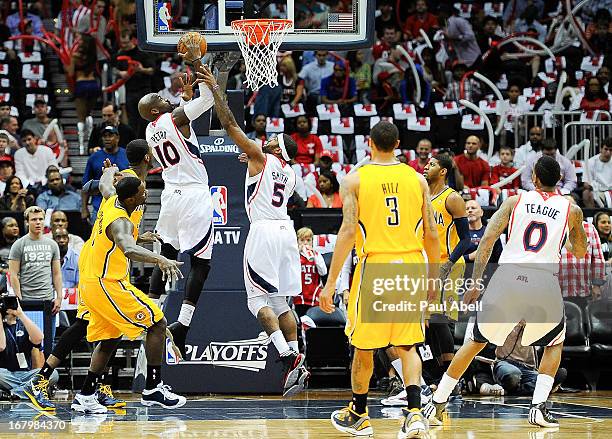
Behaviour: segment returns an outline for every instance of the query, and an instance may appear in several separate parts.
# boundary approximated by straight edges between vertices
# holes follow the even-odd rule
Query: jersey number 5
[[[284,199],[284,194],[285,184],[279,183],[275,183],[273,188],[273,192],[271,204],[275,207],[280,207],[283,205]]]
[[[157,145],[154,148],[161,164],[164,169],[177,164],[180,160],[180,156],[175,146],[171,142],[167,141],[163,143],[161,149],[159,145]]]
[[[398,201],[396,196],[392,196],[385,198],[386,207],[390,209],[390,214],[387,218],[387,224],[390,226],[399,226],[400,220],[400,216],[398,208]]]
[[[532,221],[526,228],[524,233],[523,242],[525,250],[536,253],[540,251],[547,239],[548,229],[547,231],[547,226],[545,223]],[[539,238],[537,242],[533,243],[532,240],[532,236],[535,230],[539,230]]]

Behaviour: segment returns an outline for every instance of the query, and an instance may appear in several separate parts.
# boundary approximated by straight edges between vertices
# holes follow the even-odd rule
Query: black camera
[[[18,308],[18,300],[16,296],[12,295],[2,295],[4,296],[0,296],[0,314],[3,318],[6,315],[6,311],[10,309],[13,310],[17,310]]]

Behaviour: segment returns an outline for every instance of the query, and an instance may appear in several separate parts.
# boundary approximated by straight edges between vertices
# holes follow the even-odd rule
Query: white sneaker
[[[89,414],[103,414],[108,412],[107,408],[101,404],[99,402],[96,394],[88,395],[84,395],[80,394],[76,394],[72,404],[71,405],[71,409],[78,412]]]
[[[400,407],[407,406],[407,397],[406,392],[404,389],[403,391],[394,396],[381,400],[381,404],[385,406],[396,407]],[[429,387],[424,385],[425,386],[421,386],[421,405],[424,406],[430,402],[433,395],[433,391]]]
[[[157,405],[167,409],[176,409],[186,404],[186,398],[183,396],[175,394],[171,391],[171,387],[160,382],[156,388],[149,390],[145,389],[142,393],[141,404],[148,406]]]
[[[487,383],[483,383],[480,388],[478,392],[482,395],[495,396],[504,396],[505,392],[504,388],[501,385],[497,384],[491,385]]]

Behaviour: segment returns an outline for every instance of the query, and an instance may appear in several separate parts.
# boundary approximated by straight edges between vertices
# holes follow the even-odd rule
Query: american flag
[[[353,30],[353,13],[328,13],[328,30]]]

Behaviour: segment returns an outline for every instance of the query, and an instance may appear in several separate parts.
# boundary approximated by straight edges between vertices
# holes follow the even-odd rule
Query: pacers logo
[[[228,221],[228,208],[227,204],[228,198],[228,192],[226,186],[211,186],[210,191],[212,199],[213,213],[213,224],[216,226],[226,225]]]

